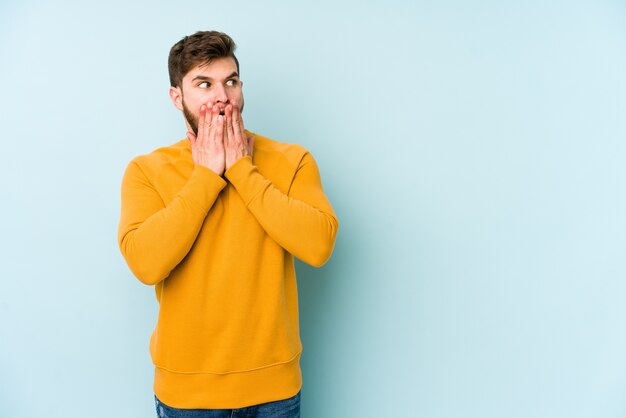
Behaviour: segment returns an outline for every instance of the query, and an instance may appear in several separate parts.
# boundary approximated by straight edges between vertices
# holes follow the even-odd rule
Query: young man
[[[183,112],[187,128],[187,138],[132,160],[125,172],[122,185],[122,205],[118,239],[121,251],[133,273],[145,284],[154,285],[159,306],[158,320],[150,342],[150,350],[155,369],[154,389],[159,417],[193,413],[197,416],[248,416],[299,417],[301,378],[299,362],[301,352],[294,256],[314,266],[322,266],[331,255],[338,226],[335,214],[323,191],[318,169],[312,156],[302,146],[280,143],[246,130],[241,115],[244,103],[234,41],[223,32],[196,32],[172,46],[169,57],[170,97],[175,107]]]

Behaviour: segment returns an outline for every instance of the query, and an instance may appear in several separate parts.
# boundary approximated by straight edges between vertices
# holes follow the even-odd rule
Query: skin
[[[242,89],[243,84],[239,78],[235,61],[230,57],[216,59],[207,64],[200,65],[193,68],[184,76],[180,87],[170,87],[170,97],[175,107],[183,112],[188,130],[187,135],[190,142],[194,163],[208,168],[220,176],[241,158],[253,155],[254,137],[246,137],[241,113],[244,103]]]

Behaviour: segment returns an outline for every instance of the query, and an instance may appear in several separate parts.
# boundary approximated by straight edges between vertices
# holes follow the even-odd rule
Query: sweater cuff
[[[224,177],[232,184],[243,199],[246,205],[247,206],[253,199],[256,195],[258,189],[254,186],[259,182],[253,180],[251,177],[257,170],[256,166],[252,163],[252,157],[248,156],[239,159],[224,173]]]
[[[181,190],[178,195],[184,199],[190,201],[196,207],[200,209],[206,214],[210,209],[221,191],[227,184],[225,180],[208,168],[200,165],[196,165],[186,184]]]

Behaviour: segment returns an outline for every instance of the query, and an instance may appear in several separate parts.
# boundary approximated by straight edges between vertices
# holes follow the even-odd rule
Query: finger
[[[217,105],[213,105],[211,109],[210,115],[211,119],[211,126],[212,128],[210,132],[210,138],[213,142],[214,141],[216,140],[216,136],[218,124],[219,116],[220,118],[219,112],[220,114],[219,108]]]
[[[204,115],[205,107],[203,104],[200,108],[200,112],[198,120],[197,132],[201,139],[202,139],[204,128],[205,130],[205,126]],[[197,138],[194,134],[194,146],[196,142]]]
[[[245,135],[242,129],[241,118],[241,114],[238,107],[234,105],[233,110],[233,125],[234,137],[237,144],[241,144],[245,146]]]
[[[211,133],[213,128],[212,117],[212,107],[208,104],[203,105],[204,111],[201,117],[204,121],[203,138],[202,136],[200,144],[203,148],[207,146],[211,138]]]
[[[240,114],[238,106],[234,106],[233,109],[233,123],[235,131],[239,131],[241,114]]]
[[[249,146],[249,141],[246,135],[246,134],[243,123],[243,119],[240,111],[237,107],[238,125],[236,129],[238,133],[239,139],[240,137],[244,146],[247,154],[252,155],[253,150],[251,146]]]
[[[241,137],[245,137],[244,126],[242,116],[239,107],[236,107],[237,123],[237,128],[240,132]]]
[[[225,109],[226,125],[226,141],[230,144],[234,141],[233,120],[232,118],[233,114],[233,107],[232,105],[228,105]]]
[[[215,132],[214,140],[219,143],[222,143],[224,138],[224,116],[222,116],[218,114],[217,118],[217,122]]]
[[[199,144],[201,147],[205,147],[209,141],[211,128],[211,113],[210,109],[207,105],[203,105],[201,108],[200,120],[203,122],[202,135],[199,139]]]

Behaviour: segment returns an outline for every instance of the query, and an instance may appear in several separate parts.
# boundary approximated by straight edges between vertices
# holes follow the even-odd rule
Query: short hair
[[[235,61],[237,68],[239,74],[239,63],[234,53],[236,45],[232,38],[224,33],[216,31],[199,31],[191,35],[185,37],[172,46],[169,53],[168,64],[170,83],[172,87],[177,87],[181,86],[183,77],[192,69],[197,66],[211,63],[214,59],[228,57],[232,57]]]

